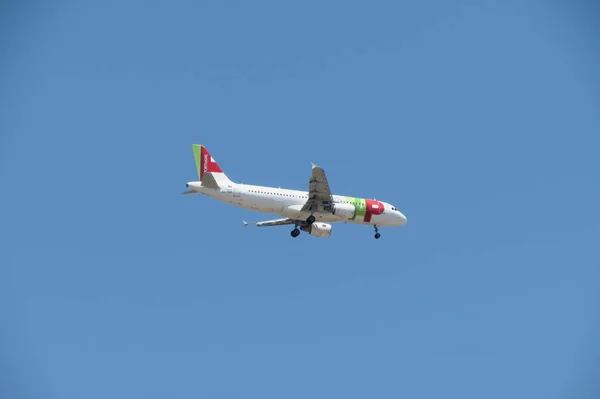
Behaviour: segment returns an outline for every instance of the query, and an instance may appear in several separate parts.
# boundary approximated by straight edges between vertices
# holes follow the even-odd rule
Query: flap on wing
[[[285,218],[281,219],[277,219],[268,221],[258,222],[256,224],[257,227],[262,227],[277,226],[282,225],[295,224],[296,220],[288,218]]]

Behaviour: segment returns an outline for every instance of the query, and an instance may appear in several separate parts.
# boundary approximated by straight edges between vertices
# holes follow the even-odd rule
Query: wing
[[[295,224],[296,220],[294,219],[284,218],[282,219],[277,219],[273,220],[254,223],[257,227],[262,227],[277,226],[282,225]],[[246,226],[249,224],[245,222],[244,221],[244,225]]]
[[[323,207],[333,203],[332,195],[324,170],[320,167],[313,164],[312,167],[312,175],[309,181],[309,197],[302,209],[304,211],[308,211],[312,210],[314,212],[320,211]]]

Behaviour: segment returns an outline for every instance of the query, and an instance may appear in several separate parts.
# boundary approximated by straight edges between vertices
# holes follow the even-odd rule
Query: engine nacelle
[[[353,204],[340,203],[336,203],[331,205],[331,213],[342,220],[346,220],[351,218],[354,216],[356,208]]]
[[[300,227],[300,229],[307,232],[311,235],[318,237],[326,238],[330,236],[332,228],[331,224],[319,222],[314,222],[309,225],[304,225]]]

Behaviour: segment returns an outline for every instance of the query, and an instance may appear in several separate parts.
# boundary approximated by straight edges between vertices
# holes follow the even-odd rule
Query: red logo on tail
[[[209,153],[203,145],[201,148],[201,165],[200,172],[201,174],[200,179],[202,180],[205,172],[218,173],[223,173],[219,166]]]

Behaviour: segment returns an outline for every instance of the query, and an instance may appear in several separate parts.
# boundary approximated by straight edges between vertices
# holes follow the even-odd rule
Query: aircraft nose
[[[405,215],[402,213],[398,211],[400,219],[400,225],[405,225],[407,223],[407,219]]]

